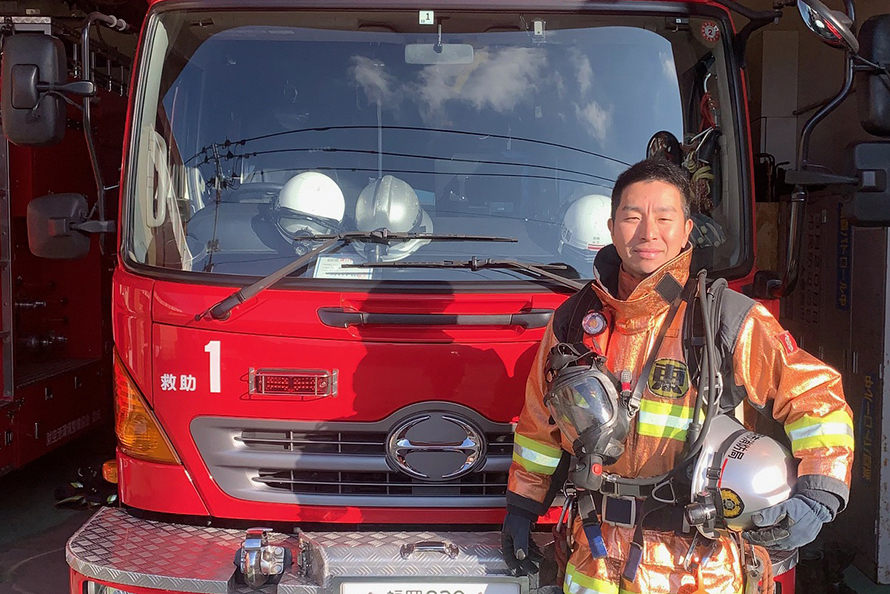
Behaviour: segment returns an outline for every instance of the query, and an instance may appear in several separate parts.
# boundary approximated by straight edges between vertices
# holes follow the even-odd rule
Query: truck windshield
[[[619,172],[650,154],[661,154],[686,166],[696,185],[693,239],[706,265],[724,271],[743,265],[751,249],[740,181],[740,154],[721,23],[702,18],[490,12],[234,11],[167,11],[153,16],[141,62],[126,194],[125,261],[162,269],[208,274],[264,276],[315,247],[309,236],[381,229],[397,232],[500,236],[517,239],[509,244],[415,240],[387,245],[349,242],[293,274],[291,278],[391,281],[446,281],[527,280],[528,276],[508,268],[356,267],[357,263],[505,258],[541,264],[564,263],[567,277],[590,278],[594,253],[609,242],[610,191]]]

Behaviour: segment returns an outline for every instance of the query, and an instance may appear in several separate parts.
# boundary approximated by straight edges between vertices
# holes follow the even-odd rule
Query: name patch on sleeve
[[[793,353],[798,350],[798,346],[793,336],[788,330],[776,336],[777,338],[782,345],[788,355]]]

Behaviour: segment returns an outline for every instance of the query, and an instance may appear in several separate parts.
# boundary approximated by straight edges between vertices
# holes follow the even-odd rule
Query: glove
[[[752,521],[759,529],[746,531],[742,534],[751,544],[779,550],[792,550],[810,543],[817,537],[824,523],[832,520],[834,515],[829,507],[810,497],[799,493],[785,501],[752,515]]]
[[[520,576],[538,573],[538,564],[543,560],[543,556],[536,544],[530,537],[532,520],[531,518],[509,510],[505,518],[501,534],[502,552],[506,563],[515,576]]]

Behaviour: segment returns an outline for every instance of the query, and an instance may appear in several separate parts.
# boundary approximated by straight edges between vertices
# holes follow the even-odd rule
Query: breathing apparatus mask
[[[619,394],[619,382],[606,366],[604,357],[590,351],[580,352],[575,345],[560,343],[551,349],[548,360],[547,374],[548,390],[544,400],[553,420],[563,434],[572,441],[577,462],[571,481],[580,488],[595,491],[600,489],[603,479],[603,465],[614,464],[624,452],[624,444],[633,414],[628,407],[626,399]]]

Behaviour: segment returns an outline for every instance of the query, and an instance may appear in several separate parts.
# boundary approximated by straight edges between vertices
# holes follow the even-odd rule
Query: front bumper
[[[342,581],[357,577],[365,581],[386,578],[404,579],[407,584],[419,580],[447,583],[505,581],[519,583],[521,594],[537,589],[537,583],[530,583],[528,578],[512,578],[500,552],[500,534],[496,532],[379,532],[303,532],[294,535],[272,534],[269,543],[291,549],[295,562],[284,574],[277,585],[267,585],[253,592],[274,594],[338,594]],[[89,579],[112,584],[126,590],[127,586],[180,593],[225,594],[248,590],[235,582],[234,556],[244,539],[245,531],[167,523],[138,519],[121,509],[102,508],[69,540],[66,550],[67,562],[73,571]],[[412,545],[429,541],[457,545],[449,552],[412,550]]]

